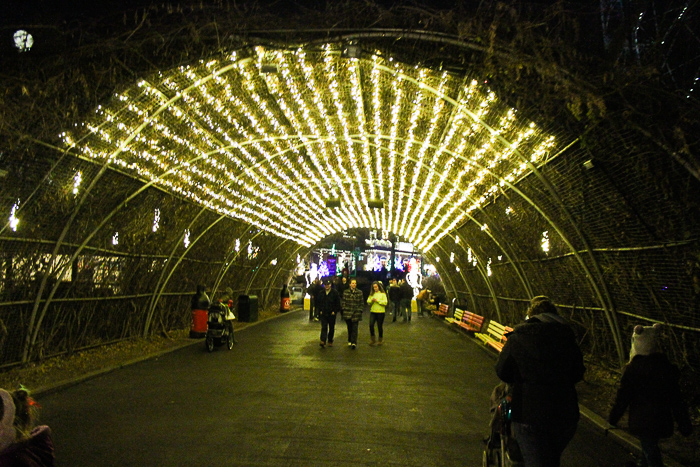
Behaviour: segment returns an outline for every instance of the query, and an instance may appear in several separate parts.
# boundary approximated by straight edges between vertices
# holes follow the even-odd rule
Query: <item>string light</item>
[[[538,166],[555,147],[555,140],[499,101],[486,83],[420,67],[409,67],[376,53],[360,58],[342,58],[339,47],[328,43],[319,50],[277,50],[266,47],[164,71],[115,96],[111,103],[97,108],[93,119],[76,127],[75,134],[64,132],[60,137],[81,156],[108,163],[197,204],[303,246],[311,246],[334,232],[355,228],[372,228],[401,235],[425,252],[507,186],[528,173],[530,164]],[[343,200],[340,208],[322,211],[325,200],[334,196]],[[384,199],[383,209],[368,209],[368,199]],[[81,183],[74,179],[74,194]],[[154,233],[159,227],[154,218]]]
[[[189,247],[190,243],[190,230],[188,229],[186,229],[184,233],[184,239],[183,241],[185,249],[186,249]]]
[[[157,207],[154,212],[154,218],[152,230],[154,233],[159,229],[160,215],[160,211]]]
[[[75,174],[74,178],[73,191],[72,189],[73,194],[77,196],[82,180],[82,173],[83,172],[79,171]]]
[[[119,233],[117,232],[115,232],[112,237],[112,244],[116,246],[117,245],[119,244]]]
[[[550,244],[548,235],[548,231],[544,231],[542,234],[541,242],[541,246],[542,250],[546,253],[548,253],[550,249]]]
[[[16,213],[19,208],[20,202],[19,198],[16,203],[12,206],[10,215],[9,220],[9,225],[12,231],[16,232],[19,224],[19,220],[16,216]]]

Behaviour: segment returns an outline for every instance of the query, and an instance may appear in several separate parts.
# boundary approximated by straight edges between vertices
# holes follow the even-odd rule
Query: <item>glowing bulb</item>
[[[14,232],[16,232],[19,223],[19,219],[16,217],[16,213],[19,207],[20,202],[19,198],[16,203],[13,205],[9,219],[9,223],[10,227],[13,231]]]
[[[544,231],[542,234],[541,245],[542,249],[545,253],[549,253],[550,245],[548,235],[548,231]]]
[[[153,226],[152,228],[153,232],[156,232],[159,228],[160,215],[160,211],[157,207],[154,212],[154,217]]]
[[[238,252],[240,251],[240,239],[236,239],[235,246],[235,251]]]
[[[119,233],[117,232],[116,231],[112,237],[112,244],[114,245],[118,245],[119,243]]]
[[[184,241],[184,245],[185,249],[189,247],[190,243],[190,230],[188,229],[185,230]]]
[[[77,196],[79,189],[79,187],[82,181],[82,175],[81,171],[78,171],[75,175],[74,177],[73,194]]]

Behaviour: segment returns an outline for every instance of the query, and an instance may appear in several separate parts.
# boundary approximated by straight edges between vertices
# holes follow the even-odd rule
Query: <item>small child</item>
[[[55,466],[54,448],[49,427],[44,425],[33,428],[36,405],[26,389],[21,388],[11,394],[4,389],[0,389],[0,467],[51,467]]]
[[[689,436],[692,430],[688,409],[681,396],[679,384],[679,371],[659,349],[657,338],[661,324],[648,327],[639,325],[634,328],[629,362],[625,367],[615,401],[608,418],[609,423],[614,427],[629,406],[629,432],[639,439],[642,447],[642,456],[638,465],[644,467],[660,467],[664,465],[658,443],[660,439],[669,437],[673,434],[675,421],[681,434]]]

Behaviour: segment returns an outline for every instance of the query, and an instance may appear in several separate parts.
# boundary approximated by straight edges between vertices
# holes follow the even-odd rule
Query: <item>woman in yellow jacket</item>
[[[385,309],[388,302],[387,297],[382,284],[376,281],[372,284],[372,290],[366,302],[371,305],[369,323],[371,340],[370,341],[370,345],[382,345],[383,341],[383,324],[385,316]],[[378,333],[378,341],[375,341],[375,335],[374,326],[375,322],[377,323]]]

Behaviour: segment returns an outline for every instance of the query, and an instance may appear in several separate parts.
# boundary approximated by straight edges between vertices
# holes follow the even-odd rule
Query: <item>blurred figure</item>
[[[414,290],[412,288],[405,279],[401,279],[400,287],[400,312],[403,316],[403,322],[410,322],[412,313],[411,306],[411,302],[414,294]]]
[[[656,324],[649,327],[639,325],[634,328],[629,362],[625,367],[615,401],[608,418],[609,423],[615,426],[624,413],[629,408],[629,432],[640,439],[643,454],[638,465],[642,467],[658,467],[663,466],[662,454],[659,448],[659,439],[668,438],[673,434],[675,421],[681,434],[688,437],[692,432],[692,426],[687,406],[681,395],[679,383],[679,371],[660,350],[657,336],[662,325]]]
[[[395,322],[397,318],[399,312],[401,291],[397,282],[395,278],[391,278],[390,281],[388,291],[388,298],[390,302],[390,309],[393,315],[392,321]]]
[[[45,425],[34,427],[35,415],[38,407],[26,389],[22,388],[10,393],[0,388],[0,467],[53,467],[55,463],[54,447],[49,427]]]

